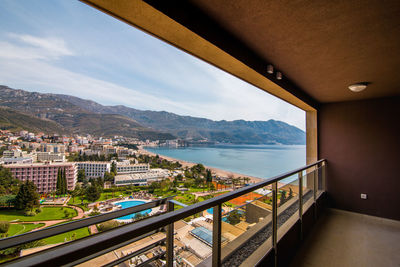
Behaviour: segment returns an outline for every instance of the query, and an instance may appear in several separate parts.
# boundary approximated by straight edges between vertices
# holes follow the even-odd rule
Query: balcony
[[[0,249],[4,249],[96,224],[140,211],[161,206],[160,213],[149,218],[112,229],[108,231],[70,242],[13,260],[6,264],[10,266],[26,266],[95,265],[100,262],[104,266],[114,266],[122,263],[142,265],[152,263],[156,266],[185,266],[183,262],[200,266],[251,266],[259,264],[273,264],[277,262],[284,263],[288,258],[283,256],[288,246],[295,249],[314,221],[322,212],[325,192],[327,161],[321,160],[312,164],[270,179],[213,198],[193,205],[187,206],[169,198],[162,199],[137,206],[96,216],[25,234],[0,240]],[[255,191],[262,196],[243,205],[231,208],[225,204],[229,201],[240,198]],[[192,224],[187,224],[184,219],[206,212],[213,216],[205,216],[207,220],[192,220]],[[285,191],[290,194],[283,197]],[[178,210],[175,206],[183,206]]]

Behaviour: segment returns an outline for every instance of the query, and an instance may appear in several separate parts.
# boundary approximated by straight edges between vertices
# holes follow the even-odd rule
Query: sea
[[[181,147],[145,147],[146,150],[161,155],[195,163],[201,163],[204,165],[241,174],[262,178],[270,178],[306,165],[306,145],[224,145],[197,146]],[[287,182],[293,179],[286,179]]]

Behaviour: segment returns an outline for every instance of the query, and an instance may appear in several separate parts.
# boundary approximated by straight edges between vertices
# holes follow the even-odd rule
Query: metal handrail
[[[20,235],[0,239],[0,250],[3,249],[8,248],[30,242],[38,240],[59,234],[67,232],[85,227],[96,224],[113,219],[152,208],[165,204],[169,200],[173,197],[168,197],[166,198],[160,199],[139,205],[115,211],[104,214],[93,216],[89,218],[85,218],[78,220],[46,228],[32,232],[25,233]]]
[[[53,266],[64,265],[75,261],[87,254],[95,253],[100,250],[129,240],[133,238],[168,225],[187,217],[212,207],[219,206],[223,203],[242,195],[277,182],[285,178],[308,169],[325,161],[324,158],[316,162],[294,170],[237,190],[183,208],[178,210],[162,214],[156,217],[151,217],[145,220],[112,229],[106,232],[100,233],[93,236],[90,236],[27,256],[15,260],[7,263],[8,266],[25,266],[46,265]]]

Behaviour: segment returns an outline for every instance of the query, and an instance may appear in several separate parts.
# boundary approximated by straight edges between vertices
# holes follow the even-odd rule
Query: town
[[[26,131],[13,132],[0,130],[0,198],[0,231],[3,237],[12,236],[66,222],[138,205],[162,198],[171,197],[183,206],[193,204],[242,187],[254,182],[248,177],[222,176],[200,164],[184,166],[178,161],[171,161],[146,151],[143,147],[160,145],[158,141],[146,141],[118,136],[107,138],[87,136],[68,136],[37,134]],[[211,236],[213,212],[209,209],[185,219],[175,224],[177,251],[182,266],[194,266],[210,256],[212,252]],[[224,204],[223,209],[224,234],[223,239],[226,244],[232,241],[258,222],[260,218],[264,217],[271,213],[270,191],[264,189],[258,192],[249,193]],[[59,244],[77,239],[165,212],[165,206],[139,212],[116,219],[42,240],[29,244],[0,252],[0,257],[6,259],[29,254]],[[115,253],[106,254],[106,257],[119,257],[115,255],[126,255],[153,240],[143,240]],[[296,194],[290,187],[281,191],[279,196],[281,205]],[[131,263],[136,264],[147,260],[142,258],[132,258]]]

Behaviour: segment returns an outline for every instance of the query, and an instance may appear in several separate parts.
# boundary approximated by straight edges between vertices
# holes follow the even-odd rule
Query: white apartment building
[[[15,149],[17,150],[7,150],[3,151],[3,157],[5,158],[22,157],[24,155],[26,155],[26,151],[25,153],[19,149]]]
[[[5,158],[1,158],[2,164],[6,165],[13,164],[32,164],[34,160],[33,159],[32,157],[15,157],[9,158],[3,157]]]
[[[117,169],[117,173],[120,174],[138,173],[143,172],[147,172],[151,169],[150,168],[149,164],[127,164],[118,162],[116,167]]]
[[[36,153],[37,157],[37,161],[41,162],[45,161],[60,162],[65,162],[65,154],[63,153],[42,152],[41,152],[38,152]]]
[[[65,153],[65,146],[64,144],[52,143],[42,143],[41,146],[41,151],[44,152],[62,153]]]
[[[150,169],[150,170],[146,172],[136,173],[126,174],[116,175],[114,179],[114,182],[116,186],[134,185],[137,186],[148,185],[156,181],[160,181],[168,177],[169,176],[169,172],[168,170],[160,169]]]
[[[111,168],[111,163],[109,162],[76,162],[77,169],[80,170],[85,170],[85,173],[86,177],[91,178],[104,177],[105,172],[110,172]]]

